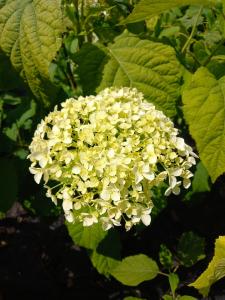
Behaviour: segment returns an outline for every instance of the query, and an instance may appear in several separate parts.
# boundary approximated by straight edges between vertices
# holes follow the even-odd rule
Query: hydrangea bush
[[[125,224],[126,231],[141,221],[147,226],[151,220],[150,214],[153,206],[151,198],[151,189],[163,182],[168,182],[168,188],[164,194],[180,194],[180,187],[188,188],[191,184],[190,179],[193,175],[189,169],[195,164],[196,156],[191,149],[178,134],[178,129],[174,128],[173,122],[160,111],[156,110],[155,106],[145,100],[143,94],[132,88],[124,88],[107,88],[95,96],[81,97],[77,99],[69,99],[62,103],[60,110],[57,106],[38,126],[30,146],[30,155],[28,156],[32,163],[30,169],[37,184],[43,179],[47,194],[55,204],[61,203],[68,222],[82,222],[84,226],[90,226],[96,223],[100,222],[105,230]]]

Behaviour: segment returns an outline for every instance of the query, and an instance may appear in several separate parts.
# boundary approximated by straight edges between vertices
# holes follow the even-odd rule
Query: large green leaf
[[[98,91],[107,87],[112,86],[122,87],[121,86],[135,87],[144,93],[147,99],[155,104],[157,108],[161,109],[170,117],[175,115],[176,111],[176,101],[179,96],[180,92],[181,67],[177,59],[174,51],[172,47],[159,43],[148,40],[142,40],[136,36],[125,32],[114,41],[116,42],[107,48],[110,58],[110,59],[104,68],[102,81],[98,89]]]
[[[75,224],[66,222],[66,224],[69,234],[71,237],[74,243],[80,246],[90,249],[95,250],[100,242],[101,241],[103,240],[107,233],[108,232],[103,230],[101,224],[98,223],[93,225],[89,227],[84,227],[82,223],[77,223]]]
[[[135,286],[145,281],[153,279],[156,277],[159,271],[158,267],[156,262],[147,256],[143,254],[138,254],[140,255],[131,256],[127,257],[124,259],[122,261],[116,268],[112,270],[111,274],[119,281],[123,284],[126,285],[131,286]]]
[[[16,70],[24,77],[35,96],[45,101],[50,90],[51,84],[49,80],[49,71],[48,71],[50,63],[54,58],[61,44],[61,35],[63,28],[62,23],[61,0],[7,0],[5,4],[0,10],[0,47],[10,58],[11,62]]]
[[[225,121],[225,76],[218,80],[205,68],[199,68],[196,73],[192,77],[190,83],[186,85],[183,94],[183,101],[184,105],[183,109],[186,120],[189,125],[191,135],[192,135],[196,142],[200,157],[214,183],[218,176],[219,176],[225,172]]]
[[[84,44],[80,51],[75,55],[74,59],[75,61],[78,65],[78,72],[81,82],[84,94],[88,95],[94,92],[96,88],[100,83],[102,78],[102,70],[104,66],[108,59],[107,55],[105,52],[105,47],[99,43],[94,44],[90,44],[86,43],[88,44]]]
[[[99,243],[97,249],[91,252],[90,257],[91,260],[93,265],[98,271],[98,272],[107,276],[111,273],[112,269],[113,269],[120,263],[121,257],[121,245],[118,232],[116,230],[112,229],[107,233],[107,234],[103,240]]]
[[[215,245],[215,251],[214,256],[212,260],[209,264],[208,267],[200,276],[194,283],[190,284],[190,286],[192,286],[199,290],[199,291],[203,296],[207,296],[209,292],[211,285],[220,279],[224,277],[225,277],[225,236],[221,236],[216,240]]]
[[[137,22],[143,20],[148,19],[156,15],[163,13],[163,12],[168,10],[179,6],[190,5],[205,5],[207,6],[216,2],[215,0],[163,0],[141,0],[135,7],[133,11],[123,23],[130,23]]]

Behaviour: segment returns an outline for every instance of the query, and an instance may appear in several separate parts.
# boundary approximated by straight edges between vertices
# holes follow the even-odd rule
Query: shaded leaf
[[[4,6],[6,1],[8,0],[0,0],[0,8]]]
[[[192,286],[196,288],[203,296],[207,296],[209,292],[211,285],[220,279],[224,277],[225,277],[225,236],[221,236],[216,240],[215,245],[215,249],[214,256],[212,260],[209,264],[207,269],[200,275],[194,283],[190,284],[190,286]]]
[[[107,277],[113,269],[120,263],[121,256],[120,251],[121,253],[121,245],[118,232],[115,230],[111,229],[105,237],[99,244],[96,250],[93,251],[90,256],[93,266],[97,269],[99,273],[103,274]]]
[[[210,61],[207,65],[208,70],[218,79],[225,75],[225,46],[221,45],[216,51],[214,50],[215,51],[215,55],[212,57]],[[225,22],[223,19],[224,25],[225,27]]]
[[[171,252],[167,247],[166,245],[162,244],[160,246],[159,254],[159,258],[160,262],[166,269],[170,269],[172,267],[173,263],[173,257]]]
[[[13,89],[20,87],[22,84],[22,82],[20,78],[13,68],[7,56],[0,52],[0,91],[12,90]]]
[[[84,44],[80,51],[74,56],[74,60],[78,65],[78,72],[83,89],[84,94],[87,95],[94,93],[96,88],[97,88],[101,81],[102,77],[102,70],[105,64],[108,60],[107,54],[103,51],[105,50],[103,45],[97,43],[95,44]]]
[[[204,67],[198,69],[196,73],[192,76],[192,80],[185,88],[183,94],[183,101],[184,105],[183,109],[185,118],[189,126],[190,132],[197,144],[197,147],[202,161],[214,183],[217,177],[224,173],[225,169],[225,125],[224,121],[225,117],[225,76],[218,80]]]
[[[116,268],[112,270],[111,274],[119,281],[123,284],[126,285],[131,286],[135,286],[145,281],[153,279],[157,276],[159,270],[156,262],[147,256],[143,254],[138,254],[140,255],[131,256],[127,257],[120,262]]]
[[[17,123],[13,123],[11,127],[7,127],[3,129],[3,133],[11,140],[15,142],[17,140],[19,132],[19,130],[16,124]]]
[[[118,265],[120,261],[115,259],[111,257],[106,256],[102,254],[100,254],[95,250],[94,250],[91,255],[90,257],[93,265],[97,270],[100,274],[102,274],[106,276],[108,276],[113,269]]]
[[[35,215],[42,216],[42,217],[57,216],[61,213],[61,209],[57,206],[51,201],[48,200],[50,199],[46,197],[46,194],[44,190],[41,190],[36,193],[35,194],[32,190],[32,197],[29,198],[24,200],[23,205],[27,210],[31,212]]]
[[[202,163],[203,162],[199,162],[197,166],[196,172],[195,172],[193,181],[192,182],[192,188],[194,193],[205,192],[210,191],[209,181],[209,177],[208,173],[206,169]]]
[[[27,121],[35,115],[36,111],[36,104],[34,100],[31,100],[29,109],[25,111],[17,121],[17,125],[19,128],[23,126],[24,126],[25,122]]]
[[[179,258],[181,262],[184,266],[189,267],[193,265],[200,260],[204,259],[205,257],[204,249],[205,247],[205,240],[194,233],[192,232],[186,232],[184,233],[183,233],[179,241],[177,253]]]

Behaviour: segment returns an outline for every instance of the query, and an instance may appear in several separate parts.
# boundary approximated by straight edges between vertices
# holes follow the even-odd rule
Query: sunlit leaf
[[[216,2],[217,1],[211,0],[213,1],[207,0],[141,0],[135,7],[131,14],[127,18],[124,23],[131,23],[136,22],[147,19],[159,14],[163,13],[163,12],[179,6],[192,5],[210,5]]]
[[[7,0],[0,10],[0,47],[10,58],[12,64],[17,71],[24,77],[35,96],[46,102],[51,89],[51,84],[49,80],[49,73],[48,69],[51,62],[54,58],[61,44],[61,36],[63,28],[62,19],[61,4],[61,0]]]
[[[169,280],[171,290],[173,295],[175,295],[175,292],[178,287],[179,283],[179,278],[177,274],[173,273],[171,273],[168,278]]]
[[[198,69],[192,77],[191,82],[187,85],[185,87],[183,94],[183,98],[184,108],[183,106],[184,115],[189,125],[191,135],[192,135],[196,142],[200,157],[214,183],[218,176],[219,176],[225,172],[225,121],[224,123],[225,115],[225,77],[223,77],[218,80],[204,67]]]
[[[150,280],[156,277],[158,273],[159,270],[157,265],[156,262],[147,256],[143,254],[138,254],[140,255],[131,256],[127,257],[120,262],[118,265],[115,269],[112,270],[111,274],[119,281],[125,285],[131,286],[135,286],[143,282],[144,281]]]
[[[110,59],[104,67],[101,83],[97,90],[97,92],[107,87],[114,86],[120,87],[123,86],[135,87],[142,92],[149,101],[153,103],[170,117],[174,116],[176,112],[176,102],[180,94],[180,89],[181,73],[182,69],[177,59],[174,51],[172,47],[157,42],[153,42],[149,40],[143,40],[136,36],[128,33],[125,33],[116,38],[115,43],[108,47],[107,49]]]
[[[214,256],[212,260],[209,264],[207,269],[200,275],[194,283],[190,284],[190,286],[192,286],[196,288],[203,296],[207,296],[209,292],[211,285],[220,279],[224,277],[225,277],[225,236],[221,236],[216,240],[215,245],[215,251]]]

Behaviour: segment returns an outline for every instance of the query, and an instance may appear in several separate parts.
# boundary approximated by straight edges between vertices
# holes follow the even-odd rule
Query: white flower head
[[[80,97],[76,99],[71,98],[62,103],[60,108],[55,108],[38,126],[30,146],[30,153],[28,157],[32,162],[30,170],[38,184],[43,179],[49,197],[56,203],[60,198],[67,222],[82,222],[84,226],[91,226],[96,223],[100,222],[106,231],[114,226],[119,226],[125,223],[125,227],[128,231],[132,226],[140,222],[147,226],[151,223],[150,213],[153,206],[151,199],[151,189],[163,182],[168,182],[167,196],[171,193],[176,195],[180,193],[181,187],[188,188],[191,183],[190,179],[193,175],[189,169],[194,165],[196,156],[190,146],[186,145],[183,139],[178,136],[178,130],[174,127],[173,122],[160,111],[156,110],[154,105],[146,101],[143,95],[134,88],[107,88],[95,96]],[[52,187],[52,182],[56,182],[57,189]]]

